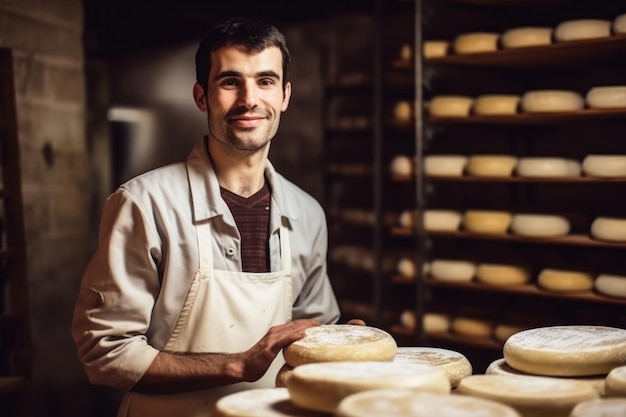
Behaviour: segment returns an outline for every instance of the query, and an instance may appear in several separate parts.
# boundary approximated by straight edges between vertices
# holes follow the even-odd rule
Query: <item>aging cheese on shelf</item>
[[[413,118],[413,107],[412,103],[406,100],[401,100],[395,104],[393,111],[394,117],[397,121],[410,122]]]
[[[603,274],[599,274],[596,278],[594,285],[595,290],[599,293],[608,296],[622,298],[626,298],[626,276],[621,275]]]
[[[432,98],[429,105],[429,113],[434,116],[445,117],[465,117],[469,116],[474,100],[472,97],[457,95],[440,95]]]
[[[626,397],[626,365],[617,367],[611,370],[606,377],[605,384],[605,390],[604,395],[608,397]]]
[[[435,259],[430,262],[430,273],[433,278],[441,281],[460,282],[468,282],[472,280],[475,275],[476,269],[476,264],[472,262],[463,260]]]
[[[435,366],[442,370],[447,376],[450,382],[452,389],[456,387],[461,379],[472,374],[472,366],[466,356],[459,352],[452,350],[434,347],[399,347],[394,362],[426,364]]]
[[[568,292],[577,291],[587,291],[593,289],[594,283],[594,276],[587,272],[555,269],[545,268],[539,274],[537,280],[539,287],[553,291]]]
[[[405,43],[403,44],[402,44],[400,49],[399,56],[402,61],[411,61],[413,58],[413,48],[411,44]]]
[[[412,157],[405,155],[396,155],[392,160],[390,166],[390,170],[392,174],[406,177],[411,176],[414,172],[414,160]]]
[[[599,38],[608,37],[611,35],[611,27],[612,23],[610,20],[596,19],[578,19],[563,22],[557,25],[554,34],[555,39],[560,42],[578,40]]]
[[[482,177],[510,177],[517,163],[517,157],[510,155],[473,155],[469,157],[466,168],[467,173],[470,175]]]
[[[572,409],[580,402],[598,398],[597,393],[587,384],[572,380],[563,380],[538,376],[512,375],[492,375],[474,375],[464,378],[456,389],[456,393],[482,398],[506,404],[514,408],[523,416],[546,417],[568,417]]]
[[[474,233],[497,234],[506,233],[512,221],[512,214],[506,211],[484,210],[469,210],[465,212],[462,222],[464,230]]]
[[[570,229],[570,224],[568,219],[562,216],[557,215],[539,214],[515,214],[512,219],[510,228],[513,233],[521,236],[534,237],[560,237],[568,234]]]
[[[413,227],[416,225],[416,221],[417,213],[415,210],[403,210],[400,214],[398,218],[398,224],[403,227]]]
[[[567,326],[549,326],[525,330],[511,336],[506,342],[503,349],[504,358],[509,365],[515,369],[531,374],[553,376],[588,376],[606,374],[616,367],[626,363],[626,330],[604,326],[577,325]]]
[[[521,27],[517,28],[513,28],[505,31],[501,37],[501,45],[506,49],[548,45],[552,43],[553,29],[548,27]]]
[[[427,59],[432,58],[442,57],[447,55],[450,48],[450,42],[443,40],[428,40],[423,42],[422,53],[423,51],[423,57]]]
[[[493,323],[488,320],[479,318],[458,316],[454,318],[451,324],[451,328],[455,333],[474,338],[489,338],[493,331]]]
[[[587,93],[585,99],[588,107],[600,109],[605,109],[626,108],[626,86],[598,86],[590,89]]]
[[[607,178],[619,178],[626,177],[626,155],[622,154],[620,155],[590,154],[585,157],[582,164],[582,169],[585,175],[592,177]]]
[[[626,398],[600,398],[602,399],[591,400],[582,402],[575,406],[569,417],[624,417],[626,410]]]
[[[581,164],[577,161],[568,158],[546,157],[524,157],[519,159],[515,169],[518,176],[522,177],[537,178],[543,178],[580,176],[581,170]]]
[[[283,350],[283,354],[287,363],[293,367],[309,363],[332,361],[392,361],[396,354],[397,344],[391,335],[382,329],[369,326],[358,326],[346,324],[337,324],[333,325],[323,325],[309,328],[305,330],[305,337],[286,346]]]
[[[485,52],[492,52],[498,50],[498,42],[500,35],[499,33],[483,32],[476,32],[474,33],[466,33],[458,35],[455,39],[453,45],[454,52],[458,54],[467,54]]]
[[[424,211],[424,227],[426,231],[454,231],[458,230],[462,220],[462,214],[453,210],[447,210],[429,209]]]
[[[431,312],[426,312],[423,317],[423,329],[425,333],[429,334],[438,333],[442,333],[446,332],[450,329],[451,321],[450,317],[447,314]]]
[[[429,155],[424,158],[424,171],[426,175],[453,177],[462,176],[465,168],[468,161],[468,157],[463,155]]]
[[[595,239],[613,242],[622,242],[626,241],[626,218],[618,218],[601,216],[594,219],[591,226],[591,234]]]
[[[482,263],[477,266],[476,273],[476,280],[486,284],[500,286],[511,286],[520,285],[526,283],[530,280],[530,273],[528,268],[514,265]]]
[[[521,97],[517,95],[493,94],[484,95],[478,96],[475,100],[472,110],[475,115],[484,115],[488,116],[493,115],[512,115],[518,113],[518,107]]]
[[[528,328],[528,326],[503,322],[504,323],[497,323],[494,329],[494,335],[493,333],[495,339],[501,342],[506,342],[507,339],[514,334],[519,332]]]
[[[521,101],[521,108],[523,112],[530,113],[542,113],[565,112],[580,110],[584,108],[584,98],[578,93],[574,91],[562,90],[533,90],[523,94]]]
[[[612,24],[612,30],[614,34],[622,34],[626,33],[626,12],[625,14],[621,14],[615,17]]]
[[[450,383],[445,373],[440,369],[432,365],[388,362],[369,362],[365,361],[353,362],[332,362],[312,363],[299,366],[294,369],[287,386],[292,402],[298,406],[307,409],[326,412],[334,412],[340,401],[349,395],[368,390],[376,389],[409,388],[415,391],[423,391],[446,394],[450,392],[451,388]]]
[[[256,388],[237,392],[224,396],[217,401],[214,407],[214,411],[212,415],[215,417],[323,417],[328,415],[319,412],[303,409],[293,404],[286,388]]]
[[[340,417],[445,417],[521,417],[519,413],[507,405],[484,399],[466,396],[451,395],[421,392],[417,393],[406,389],[388,390],[373,390],[354,394],[346,398],[339,404],[335,416]]]

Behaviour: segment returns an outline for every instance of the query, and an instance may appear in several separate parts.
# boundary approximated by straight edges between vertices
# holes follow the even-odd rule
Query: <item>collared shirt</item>
[[[203,140],[191,152],[186,162],[166,166],[141,175],[120,186],[106,201],[101,220],[98,246],[84,274],[73,321],[73,335],[80,359],[91,382],[129,390],[142,376],[170,337],[180,313],[199,263],[196,222],[210,221],[213,232],[212,250],[216,269],[241,271],[241,240],[233,216],[221,196],[218,181],[212,166]],[[328,238],[325,214],[317,201],[275,171],[269,160],[264,173],[272,188],[269,247],[271,271],[281,269],[279,230],[281,224],[287,225],[290,231],[293,290],[293,318],[315,318],[326,324],[335,323],[339,317],[337,302],[327,275],[326,264]]]

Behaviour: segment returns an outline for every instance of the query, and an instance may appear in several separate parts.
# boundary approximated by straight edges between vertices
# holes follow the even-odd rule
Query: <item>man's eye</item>
[[[233,79],[224,79],[221,83],[222,86],[233,87],[238,85],[238,84],[237,80]]]
[[[266,79],[261,79],[259,83],[260,85],[265,86],[271,86],[275,84],[275,82],[273,79],[269,79],[270,78]]]

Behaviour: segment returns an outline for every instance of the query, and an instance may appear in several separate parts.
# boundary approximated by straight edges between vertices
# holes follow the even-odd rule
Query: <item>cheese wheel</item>
[[[508,365],[503,357],[492,362],[485,371],[485,375],[522,375],[531,376],[533,375],[516,370]],[[557,380],[573,380],[582,382],[587,384],[599,395],[603,395],[605,388],[605,376],[601,375],[600,376],[584,377],[553,377],[543,376],[546,378],[553,378]]]
[[[507,232],[512,220],[512,214],[508,212],[502,211],[478,210],[468,210],[463,217],[463,228],[468,231],[474,233],[497,234],[502,234]]]
[[[444,176],[448,177],[453,176],[462,176],[469,157],[461,155],[429,155],[424,158],[424,171],[426,175],[437,176]]]
[[[484,177],[510,177],[517,163],[517,157],[510,155],[473,155],[469,157],[466,167],[466,170],[469,175]]]
[[[430,273],[433,278],[441,281],[460,282],[468,282],[472,280],[475,275],[476,267],[475,263],[469,261],[457,260],[435,259],[430,262]]]
[[[539,286],[545,289],[562,292],[587,291],[593,289],[594,283],[594,277],[589,273],[578,271],[562,270],[546,268],[539,273],[537,280]]]
[[[626,108],[626,86],[602,86],[600,87],[593,87],[588,92],[585,99],[588,107],[592,108],[603,109]]]
[[[610,20],[596,19],[580,19],[576,20],[571,20],[560,23],[555,29],[554,36],[558,42],[609,37],[611,34],[611,27],[612,23]]]
[[[414,159],[406,155],[396,155],[392,160],[390,166],[390,172],[395,175],[407,177],[413,175],[414,171]]]
[[[495,326],[494,331],[494,335],[495,339],[501,342],[506,342],[507,339],[514,334],[519,332],[528,328],[528,326],[518,325],[506,323],[500,323]]]
[[[564,112],[581,110],[584,106],[584,99],[580,94],[574,91],[560,90],[535,90],[524,93],[521,100],[521,108],[523,112],[530,113],[541,113]]]
[[[521,236],[534,237],[559,237],[569,234],[570,226],[569,222],[565,217],[556,215],[530,214],[515,214],[512,219],[510,228],[513,233]]]
[[[397,121],[408,122],[413,119],[413,106],[411,102],[405,100],[401,100],[395,104],[393,111],[394,117]]]
[[[456,389],[456,393],[487,399],[509,405],[518,411],[521,415],[531,417],[567,417],[576,404],[580,402],[598,398],[597,393],[587,384],[572,380],[560,380],[538,376],[512,375],[492,375],[474,375],[464,378]]]
[[[433,58],[442,57],[447,55],[450,47],[450,42],[443,40],[428,40],[423,42],[423,55],[425,59]]]
[[[506,342],[503,349],[504,358],[510,366],[520,371],[532,374],[554,376],[585,376],[605,374],[616,367],[626,363],[626,330],[603,326],[577,325],[551,326],[524,330],[511,336]]]
[[[483,319],[468,317],[456,317],[452,320],[451,327],[455,333],[471,337],[486,338],[490,337],[493,331],[493,325],[491,321]]]
[[[424,332],[428,334],[437,333],[441,333],[446,332],[450,329],[451,321],[449,316],[441,313],[428,312],[423,315],[423,328]]]
[[[580,403],[574,407],[569,417],[623,417],[626,412],[626,398],[609,398],[607,399],[600,399],[585,401]]]
[[[596,291],[600,293],[608,296],[622,298],[626,298],[626,276],[613,275],[609,274],[599,274],[594,283],[594,287]]]
[[[593,238],[600,240],[612,242],[622,242],[626,241],[626,218],[617,218],[600,216],[593,220],[591,227],[591,234]]]
[[[403,44],[402,44],[400,49],[399,56],[402,61],[412,61],[413,59],[413,48],[411,44],[405,43]]]
[[[305,330],[305,337],[290,344],[283,349],[283,354],[287,363],[293,367],[309,363],[331,361],[392,361],[396,354],[397,346],[392,336],[384,330],[373,327],[344,324],[336,324],[334,325],[324,325],[312,327]]]
[[[429,113],[434,116],[445,117],[466,117],[470,115],[470,111],[473,105],[474,99],[470,97],[457,95],[442,95],[433,97],[429,105]]]
[[[340,401],[349,395],[367,390],[391,388],[409,388],[415,391],[425,391],[445,394],[450,392],[451,387],[448,379],[443,371],[433,365],[386,362],[348,361],[346,362],[332,362],[312,363],[299,366],[294,369],[287,386],[292,402],[301,407],[307,409],[328,412],[334,412]]]
[[[608,397],[626,397],[626,366],[620,366],[611,370],[606,377],[605,382],[605,390],[604,394]]]
[[[414,312],[409,310],[405,310],[401,312],[400,319],[400,324],[405,328],[411,331],[414,331],[416,327],[416,317]],[[397,358],[397,354],[396,352],[396,356]]]
[[[612,29],[613,33],[618,34],[622,34],[626,33],[626,14],[619,14],[613,21],[612,25]]]
[[[414,210],[405,210],[400,213],[398,220],[398,224],[403,227],[407,227],[407,228],[415,226],[417,222],[416,218],[418,213]]]
[[[610,155],[590,154],[585,157],[582,164],[582,168],[585,175],[592,177],[607,178],[617,178],[626,177],[626,155]]]
[[[479,115],[512,115],[517,113],[520,100],[520,96],[516,95],[494,94],[482,95],[476,98],[472,109],[474,114]]]
[[[289,379],[294,368],[287,364],[284,364],[279,370],[277,373],[275,381],[275,386],[278,388],[283,388],[287,386],[287,380]]]
[[[574,176],[579,176],[581,171],[580,162],[565,158],[545,157],[524,157],[519,159],[515,169],[518,176],[522,177],[537,178],[567,177]]]
[[[294,405],[290,398],[287,388],[256,388],[237,392],[223,396],[215,404],[214,411],[211,415],[215,417],[322,417],[327,415],[317,412],[303,409]]]
[[[444,210],[430,209],[424,211],[424,227],[426,231],[454,231],[458,230],[462,220],[462,214],[456,211],[450,210]]]
[[[472,374],[472,366],[466,356],[461,353],[452,350],[434,347],[398,347],[398,349],[394,362],[405,363],[415,363],[432,365],[444,371],[450,382],[452,388],[456,387],[461,379]]]
[[[454,53],[461,54],[467,54],[485,52],[492,52],[497,50],[498,48],[499,33],[481,32],[477,32],[473,33],[466,33],[458,35],[455,39],[453,45]]]
[[[405,389],[388,390],[373,390],[354,394],[341,401],[335,414],[336,417],[431,417],[435,416],[440,417],[521,417],[514,409],[506,405],[485,399],[463,396],[418,392]]]
[[[513,28],[505,31],[501,37],[501,44],[505,49],[550,45],[552,42],[553,29],[548,27],[521,27],[517,28]]]
[[[530,280],[530,273],[528,269],[520,266],[500,264],[482,263],[477,266],[476,273],[476,280],[486,284],[500,286],[511,286],[525,284]]]

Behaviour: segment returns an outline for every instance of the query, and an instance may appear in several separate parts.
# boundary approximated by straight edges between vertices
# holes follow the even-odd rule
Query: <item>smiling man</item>
[[[214,401],[227,393],[249,388],[274,386],[276,373],[284,363],[280,349],[304,336],[304,330],[314,325],[335,323],[339,317],[338,306],[326,272],[327,228],[322,208],[312,197],[277,173],[268,159],[269,148],[291,96],[291,84],[288,80],[290,57],[283,35],[273,26],[257,20],[233,19],[217,25],[201,42],[196,55],[196,81],[192,95],[199,110],[207,114],[208,132],[183,162],[145,173],[120,186],[108,199],[103,210],[98,247],[85,272],[74,315],[73,332],[79,355],[91,383],[128,390],[118,416],[210,416]]]

